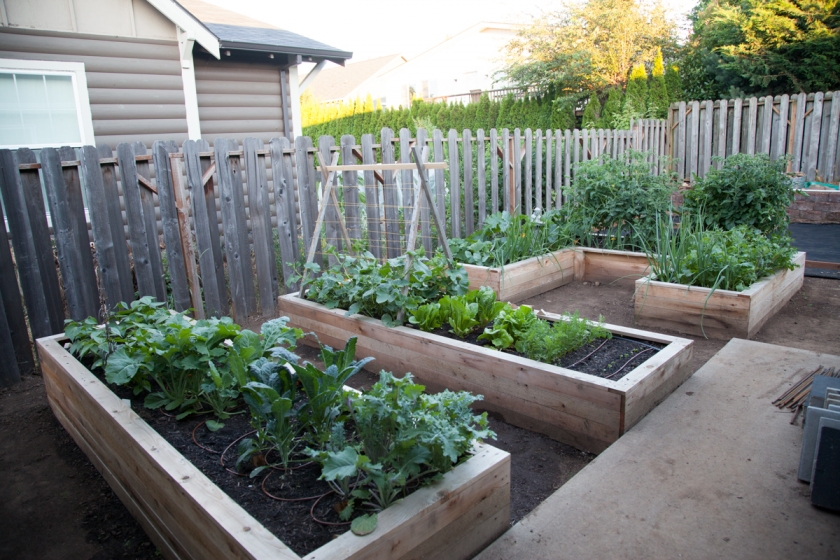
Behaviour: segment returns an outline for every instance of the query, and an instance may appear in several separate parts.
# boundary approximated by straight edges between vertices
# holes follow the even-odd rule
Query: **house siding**
[[[256,137],[267,143],[273,138],[285,135],[283,123],[283,106],[281,94],[281,71],[277,65],[219,61],[195,57],[196,86],[202,137],[212,144],[216,137],[226,137],[241,140],[247,137]]]
[[[164,40],[121,38],[48,31],[13,29],[0,27],[0,58],[76,62],[84,62],[96,143],[106,143],[113,147],[122,142],[142,142],[149,146],[156,140],[173,140],[180,143],[187,139],[186,113],[177,42]]]

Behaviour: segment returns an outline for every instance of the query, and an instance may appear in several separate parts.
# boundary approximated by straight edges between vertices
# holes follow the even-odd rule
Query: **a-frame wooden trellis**
[[[412,149],[414,163],[419,175],[419,187],[415,189],[412,216],[409,226],[406,247],[406,275],[411,268],[412,258],[411,254],[415,249],[419,224],[421,196],[425,196],[436,226],[437,236],[446,257],[452,262],[452,256],[445,233],[445,224],[440,215],[428,185],[427,169],[446,169],[447,165],[446,161],[426,163],[428,156],[428,147],[423,147],[422,154],[415,145]],[[324,179],[324,186],[319,209],[306,260],[307,265],[314,261],[321,229],[327,208],[331,201],[337,209],[339,205],[335,191],[335,183],[338,173],[342,171],[390,171],[411,169],[411,163],[370,164],[356,165],[337,165],[338,153],[334,153],[330,165],[325,165],[322,159],[320,168]],[[343,214],[339,211],[338,218],[340,229],[348,250],[352,251],[352,247],[345,223]],[[302,287],[298,294],[302,299],[308,269],[304,267],[301,282]],[[401,319],[402,311],[397,319]]]

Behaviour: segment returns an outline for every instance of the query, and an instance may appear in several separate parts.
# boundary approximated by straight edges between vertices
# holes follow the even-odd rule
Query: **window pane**
[[[58,75],[16,74],[0,74],[0,97],[3,101],[0,111],[0,144],[20,146],[42,144],[57,145],[78,143],[82,140],[76,110],[75,93],[71,77]]]

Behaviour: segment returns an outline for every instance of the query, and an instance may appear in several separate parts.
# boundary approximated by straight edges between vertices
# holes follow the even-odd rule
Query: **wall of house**
[[[260,138],[267,143],[272,138],[285,135],[283,122],[281,90],[281,72],[277,65],[252,63],[239,61],[233,62],[195,56],[196,87],[202,136],[212,144],[215,138],[222,137],[241,139],[248,137]]]
[[[149,145],[156,140],[174,140],[180,143],[187,138],[186,112],[177,42],[153,39],[119,38],[96,35],[2,27],[0,31],[0,58],[76,62],[84,62],[96,143],[106,143],[114,147],[120,142],[141,141]]]

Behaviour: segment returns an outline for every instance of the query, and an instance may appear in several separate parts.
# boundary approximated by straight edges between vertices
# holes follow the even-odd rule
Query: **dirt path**
[[[155,548],[86,458],[54,418],[48,406],[40,376],[29,376],[18,386],[0,391],[0,472],[4,473],[0,493],[0,558],[78,559],[157,558]],[[754,337],[759,341],[840,355],[840,281],[806,277],[804,288]],[[540,480],[540,489],[514,483],[513,494],[524,494],[532,491],[549,492],[570,478],[592,458],[570,447],[516,430],[500,430],[499,446],[514,453],[514,465],[521,464],[522,480]],[[525,302],[532,306],[554,312],[580,310],[581,316],[596,318],[600,313],[608,323],[633,326],[632,287],[598,286],[573,283]],[[695,371],[726,343],[689,337],[696,341],[692,367]]]

